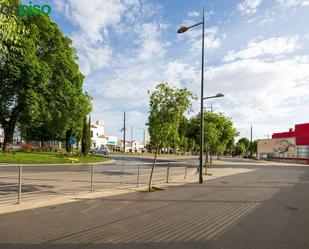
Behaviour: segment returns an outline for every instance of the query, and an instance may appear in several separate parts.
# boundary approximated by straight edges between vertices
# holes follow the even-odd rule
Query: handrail
[[[116,163],[100,162],[97,162],[93,163],[74,163],[54,164],[30,164],[26,163],[14,164],[10,164],[0,163],[0,168],[3,167],[17,167],[21,166],[30,167],[37,167],[41,166],[45,167],[52,166],[83,166],[102,165],[138,165],[136,164],[143,165],[150,165],[154,164],[152,162],[146,163],[137,162],[133,163]],[[186,164],[189,162],[170,161],[168,162],[157,162],[156,165],[179,164]]]

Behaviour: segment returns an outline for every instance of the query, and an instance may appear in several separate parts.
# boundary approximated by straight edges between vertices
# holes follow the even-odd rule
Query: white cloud
[[[194,68],[190,65],[181,62],[177,60],[176,60],[167,64],[165,67],[166,68],[163,74],[169,84],[169,85],[177,87],[186,87],[191,89],[194,88],[194,83],[199,79],[200,75],[200,69],[198,68]]]
[[[255,59],[242,60],[226,64],[209,69],[206,74],[207,85],[213,93],[220,89],[226,96],[223,109],[239,122],[248,123],[252,122],[263,123],[272,123],[281,118],[289,117],[300,118],[295,110],[301,110],[305,106],[309,105],[309,99],[307,95],[309,88],[309,62],[308,57],[296,57],[292,59],[283,60],[272,62],[267,62]]]
[[[104,32],[107,32],[106,29],[109,26],[116,26],[120,21],[124,13],[129,7],[124,1],[105,0],[102,4],[102,0],[92,0],[90,5],[88,0],[68,0],[66,4],[70,7],[67,14],[67,18],[74,24],[78,26],[81,30],[84,36],[88,39],[93,43],[100,42],[104,41]],[[129,4],[136,4],[134,1]]]
[[[209,28],[205,29],[205,41],[204,39],[206,50],[213,50],[217,49],[221,46],[222,42],[220,38],[217,37],[218,29],[217,25]],[[197,29],[198,30],[190,30],[190,32],[188,32],[184,33],[183,38],[186,39],[189,44],[191,44],[191,49],[192,51],[199,50],[201,47],[201,30]],[[223,35],[224,39],[225,35]]]
[[[141,44],[140,49],[138,53],[138,58],[142,60],[146,60],[153,59],[153,57],[160,57],[164,56],[165,52],[165,46],[164,42],[160,39],[162,29],[166,28],[164,27],[166,26],[162,25],[155,23],[146,23],[137,28]]]
[[[200,15],[200,13],[196,11],[192,11],[188,13],[188,16],[191,17],[196,17]]]
[[[77,49],[79,53],[79,62],[82,72],[87,75],[94,71],[104,68],[109,62],[112,55],[112,47],[109,43],[109,28],[116,28],[121,21],[128,9],[139,6],[139,0],[127,0],[123,1],[117,0],[106,0],[103,2],[100,0],[92,0],[90,5],[89,0],[69,0],[65,1],[54,0],[55,5],[58,10],[63,12],[62,14],[78,29],[70,34],[73,40],[73,44]]]
[[[289,36],[285,37],[274,37],[264,40],[258,41],[254,39],[250,41],[245,49],[238,51],[229,51],[228,55],[225,56],[223,60],[227,62],[229,61],[233,61],[237,59],[243,59],[254,58],[259,56],[268,55],[278,55],[285,54],[293,52],[300,47],[299,40],[299,36]]]
[[[288,7],[303,6],[309,6],[309,0],[277,0],[278,3],[283,7]]]
[[[237,10],[243,14],[251,14],[256,12],[258,7],[262,2],[262,0],[245,0],[237,5]]]

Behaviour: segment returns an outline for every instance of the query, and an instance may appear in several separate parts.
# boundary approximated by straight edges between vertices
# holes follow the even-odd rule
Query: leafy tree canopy
[[[150,140],[151,145],[156,149],[172,147],[172,148],[176,148],[180,141],[179,133],[179,129],[180,123],[183,118],[184,113],[190,109],[191,105],[191,101],[193,97],[192,93],[186,89],[177,89],[169,87],[166,83],[161,83],[156,86],[156,91],[153,92],[150,97],[150,109],[148,121]]]
[[[18,21],[18,25],[22,25],[26,29],[26,33],[22,36],[18,45],[22,52],[15,50],[10,51],[5,57],[0,65],[1,86],[0,93],[0,122],[5,131],[5,141],[4,146],[12,140],[12,136],[15,126],[18,120],[21,127],[21,130],[28,134],[30,139],[35,139],[42,138],[39,140],[63,138],[66,130],[78,130],[81,136],[82,125],[84,117],[89,113],[91,109],[90,98],[88,94],[83,93],[82,85],[83,83],[83,77],[76,62],[78,58],[75,50],[72,46],[72,42],[69,38],[64,36],[58,26],[51,21],[49,17],[42,15],[28,16]],[[8,39],[7,44],[15,43]]]

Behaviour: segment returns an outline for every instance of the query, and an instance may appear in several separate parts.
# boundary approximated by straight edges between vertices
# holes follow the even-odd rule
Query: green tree
[[[234,138],[239,134],[233,126],[233,122],[230,118],[226,117],[222,114],[218,114],[209,112],[204,112],[204,145],[206,152],[206,158],[205,162],[207,163],[208,159],[208,152],[214,153],[218,153],[223,154],[227,150],[230,145],[234,143]],[[200,134],[199,128],[200,124],[200,114],[198,114],[191,118],[189,122],[189,129],[190,131],[188,135],[190,137],[187,139],[194,139],[196,144],[199,144]]]
[[[242,146],[243,150],[241,154],[237,154],[239,155],[243,155],[248,154],[248,152],[250,148],[250,143],[249,139],[248,139],[244,137],[242,138],[240,138],[236,144],[236,146],[236,148],[238,144],[238,146]]]
[[[235,156],[237,156],[244,155],[244,154],[246,151],[245,144],[241,143],[237,143],[235,147]]]
[[[176,147],[174,146],[179,145],[180,140],[179,133],[179,126],[185,112],[189,110],[191,106],[191,100],[193,97],[192,93],[186,89],[177,89],[169,87],[166,83],[161,83],[156,86],[156,90],[151,94],[150,99],[150,108],[148,120],[148,126],[150,137],[150,143],[151,147],[155,149],[155,154],[153,162],[152,167],[151,173],[149,181],[149,191],[151,190],[152,178],[155,167],[158,151],[163,148]]]
[[[5,60],[0,65],[0,122],[5,132],[3,147],[3,151],[8,151],[12,142],[14,130],[19,117],[23,113],[30,111],[28,107],[32,105],[40,106],[43,102],[43,96],[41,95],[48,82],[48,78],[51,73],[46,63],[36,56],[36,46],[34,40],[27,35],[25,35],[20,46],[20,48],[25,52],[12,51],[5,56]]]
[[[37,16],[30,16],[22,19],[21,21],[26,28],[27,32],[22,38],[20,47],[26,52],[11,51],[6,57],[3,64],[0,67],[1,82],[0,97],[0,121],[5,131],[5,139],[3,150],[6,150],[7,145],[11,143],[15,126],[18,119],[22,130],[31,139],[61,139],[66,138],[68,152],[70,148],[68,141],[70,136],[74,135],[81,136],[81,129],[83,125],[83,119],[91,110],[90,98],[88,94],[83,92],[82,87],[83,81],[83,77],[76,62],[78,58],[75,50],[72,46],[72,41],[68,38],[64,36],[58,26],[51,21],[49,17],[42,15]]]
[[[252,150],[253,154],[257,153],[257,140],[254,140],[252,143]],[[249,149],[250,151],[251,146],[250,144]]]
[[[19,48],[21,36],[25,34],[25,29],[23,25],[19,22],[17,17],[16,8],[14,8],[14,11],[10,14],[5,14],[0,13],[0,59],[3,59],[6,54],[13,50],[21,52],[22,51],[20,47]],[[12,7],[17,6],[19,2],[18,0],[0,0],[0,5],[1,7],[5,6]]]
[[[185,152],[189,150],[189,146],[188,131],[188,119],[184,116],[183,116],[180,121],[179,126],[178,135],[179,133],[179,148],[183,151],[181,152]]]
[[[82,139],[82,153],[85,158],[88,154],[90,150],[91,144],[91,135],[90,128],[91,130],[91,125],[90,116],[87,124],[87,119],[85,116],[84,121],[84,123]]]

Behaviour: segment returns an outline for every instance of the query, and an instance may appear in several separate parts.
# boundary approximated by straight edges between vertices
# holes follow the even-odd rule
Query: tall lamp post
[[[202,25],[202,54],[201,73],[201,89],[200,108],[200,150],[199,169],[199,183],[203,183],[202,166],[203,168],[203,154],[204,134],[204,127],[203,102],[204,96],[203,98],[204,90],[204,32],[205,34],[204,28],[205,24],[204,7],[203,9],[203,13],[202,22],[193,25],[188,27],[186,26],[181,26],[177,31],[177,33],[183,33],[194,27],[201,25]]]

